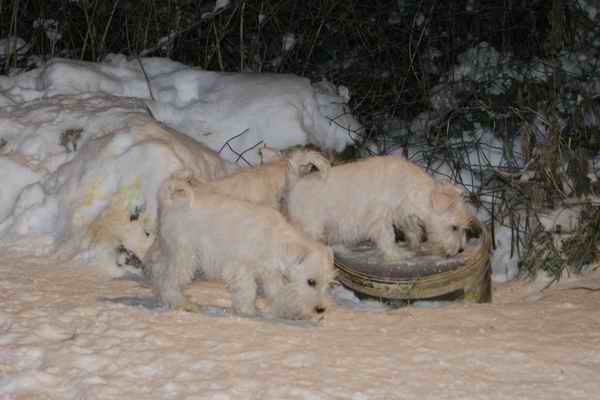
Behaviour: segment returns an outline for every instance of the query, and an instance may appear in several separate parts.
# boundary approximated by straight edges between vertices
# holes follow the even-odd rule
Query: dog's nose
[[[321,314],[326,311],[326,308],[321,306],[316,306],[314,309],[316,313]]]
[[[458,254],[465,252],[464,251],[464,249],[463,248],[459,248],[458,250]]]

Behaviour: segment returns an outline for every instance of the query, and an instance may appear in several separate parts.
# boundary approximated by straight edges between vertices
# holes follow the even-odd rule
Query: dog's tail
[[[297,151],[292,154],[288,160],[289,170],[289,175],[296,178],[299,178],[310,173],[313,167],[317,169],[322,179],[326,179],[331,168],[330,162],[322,155],[318,152],[308,150],[310,151]],[[295,183],[294,181],[289,183]]]
[[[287,215],[287,197],[300,178],[311,173],[313,167],[317,169],[321,179],[326,180],[329,174],[331,167],[330,161],[318,152],[309,150],[301,150],[293,153],[288,160],[288,168],[285,180],[285,185],[280,200],[282,212]]]
[[[171,177],[164,181],[161,186],[159,192],[159,207],[163,208],[168,207],[177,201],[186,200],[191,204],[194,198],[194,189],[191,183],[191,176],[177,172]]]

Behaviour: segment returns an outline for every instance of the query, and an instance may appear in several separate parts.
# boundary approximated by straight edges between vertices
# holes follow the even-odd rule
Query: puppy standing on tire
[[[325,179],[331,167],[328,160],[316,151],[296,150],[286,157],[277,153],[275,160],[258,166],[242,169],[233,174],[220,179],[208,182],[193,182],[196,192],[225,194],[237,198],[276,209],[281,209],[282,198],[285,190],[294,186],[299,178],[309,173],[312,166],[319,170],[317,175],[320,179]]]
[[[285,208],[291,222],[301,228],[311,237],[332,244],[352,244],[367,239],[372,240],[383,253],[388,261],[408,256],[406,250],[399,247],[395,241],[394,225],[403,231],[409,249],[418,253],[446,256],[453,256],[463,251],[466,240],[466,230],[473,217],[462,200],[460,190],[452,184],[438,182],[412,162],[393,156],[380,156],[336,166],[331,169],[326,179],[316,179],[311,176],[301,178],[286,196]],[[422,244],[423,232],[428,239]]]
[[[151,252],[155,258],[149,261],[149,278],[163,303],[172,308],[185,306],[186,300],[182,290],[192,281],[195,274],[201,274],[204,278],[224,280],[232,293],[232,308],[237,314],[251,316],[256,314],[255,302],[259,292],[272,302],[272,313],[274,317],[290,319],[314,319],[325,311],[327,289],[334,276],[332,251],[324,245],[307,237],[301,232],[291,226],[279,212],[219,194],[199,193],[184,179],[169,179],[162,185],[159,195],[160,206],[159,252]]]

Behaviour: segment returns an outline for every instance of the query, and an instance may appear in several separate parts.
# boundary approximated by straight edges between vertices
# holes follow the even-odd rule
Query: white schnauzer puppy
[[[436,181],[422,169],[412,162],[393,156],[379,156],[332,167],[326,179],[318,179],[312,176],[303,177],[290,190],[285,199],[285,209],[291,222],[301,228],[311,237],[332,244],[350,245],[369,238],[383,253],[386,260],[395,260],[414,253],[447,256],[453,256],[463,251],[466,243],[466,232],[473,218],[462,198],[460,189],[451,184]],[[409,251],[396,244],[394,227],[399,228],[404,234]]]
[[[333,256],[331,249],[319,242],[311,239],[290,225],[280,213],[272,208],[260,206],[225,195],[199,192],[184,179],[171,178],[164,182],[159,192],[159,208],[160,216],[158,241],[148,253],[145,261],[148,277],[162,302],[170,308],[185,308],[188,303],[182,291],[196,275],[209,279],[223,280],[232,293],[232,307],[235,313],[247,316],[256,315],[256,299],[259,294],[271,302],[271,312],[274,317],[289,319],[315,319],[321,317],[327,306],[327,289],[334,277]]]

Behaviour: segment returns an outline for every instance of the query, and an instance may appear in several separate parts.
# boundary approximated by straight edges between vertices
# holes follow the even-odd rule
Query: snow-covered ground
[[[189,292],[197,303],[214,306],[202,315],[158,309],[149,289],[134,281],[109,279],[86,265],[20,258],[0,260],[0,400],[50,399],[63,400],[87,399],[228,399],[233,400],[256,399],[349,399],[353,400],[400,399],[507,399],[548,399],[591,400],[600,392],[600,291],[561,287],[537,293],[520,280],[495,286],[493,304],[454,304],[436,308],[369,309],[367,313],[342,304],[330,311],[319,325],[241,318],[213,311],[229,305],[229,294],[220,284],[196,281]],[[588,276],[584,283],[570,282],[570,287],[600,288],[600,275]]]

